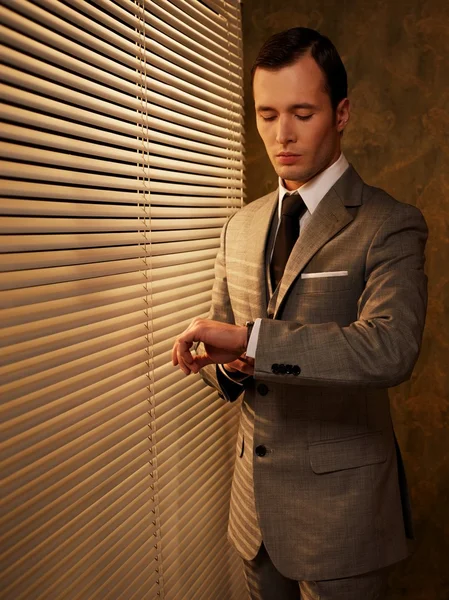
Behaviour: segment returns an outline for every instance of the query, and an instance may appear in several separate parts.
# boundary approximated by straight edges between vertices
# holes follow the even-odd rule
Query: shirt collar
[[[313,213],[322,199],[330,189],[348,168],[349,164],[342,152],[336,162],[326,169],[299,187],[298,190],[309,212]],[[279,177],[279,210],[281,210],[281,203],[283,198],[286,193],[294,193],[284,187],[282,178]]]

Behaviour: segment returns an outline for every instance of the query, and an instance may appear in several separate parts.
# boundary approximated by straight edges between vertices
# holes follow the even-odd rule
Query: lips
[[[291,164],[295,162],[299,159],[301,155],[290,153],[286,153],[284,152],[277,155],[277,157],[278,161],[282,164]]]

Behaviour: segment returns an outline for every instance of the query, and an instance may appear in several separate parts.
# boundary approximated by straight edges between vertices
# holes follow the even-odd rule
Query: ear
[[[336,109],[336,123],[337,131],[341,133],[345,128],[349,120],[350,116],[350,104],[348,98],[343,98],[339,103]]]

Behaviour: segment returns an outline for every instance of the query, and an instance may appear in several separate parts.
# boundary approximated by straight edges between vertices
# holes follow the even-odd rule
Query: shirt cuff
[[[255,359],[260,328],[262,319],[258,317],[254,322],[254,324],[247,347],[246,352],[246,356]]]

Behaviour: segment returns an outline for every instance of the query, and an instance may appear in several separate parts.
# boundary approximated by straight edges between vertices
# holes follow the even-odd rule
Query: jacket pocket
[[[382,430],[353,436],[330,440],[309,443],[309,456],[311,468],[315,473],[319,474],[365,466],[384,462],[387,460],[388,450],[386,439]]]

